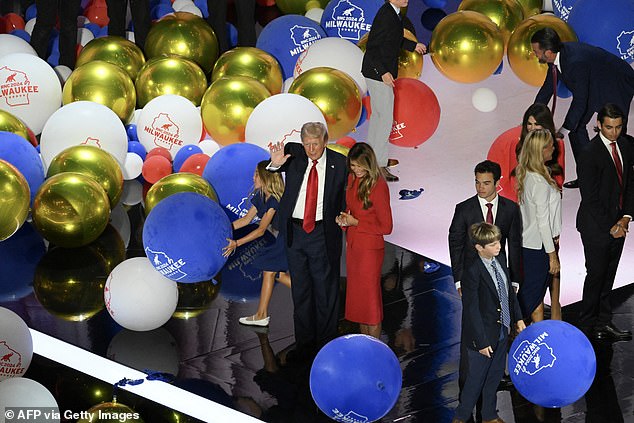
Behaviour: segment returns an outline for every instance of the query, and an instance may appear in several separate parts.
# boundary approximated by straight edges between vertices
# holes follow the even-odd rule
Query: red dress
[[[346,195],[346,200],[349,213],[358,220],[358,226],[350,226],[346,228],[346,236],[347,290],[346,295],[345,318],[350,321],[370,325],[377,325],[382,321],[383,311],[380,280],[384,253],[384,244],[383,235],[391,233],[392,229],[392,220],[389,191],[387,184],[383,178],[379,178],[370,194],[371,208],[363,210],[363,204],[358,197],[358,179],[350,173]]]

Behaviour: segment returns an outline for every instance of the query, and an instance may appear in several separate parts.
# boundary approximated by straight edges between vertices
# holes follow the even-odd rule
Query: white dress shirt
[[[487,200],[478,196],[478,201],[479,201],[483,216],[483,221],[486,221],[486,217],[488,212],[488,208],[486,204],[490,202]],[[497,215],[497,211],[499,200],[499,196],[496,194],[495,198],[489,203],[493,204],[492,211],[493,219],[493,223],[495,223],[495,219]]]
[[[560,191],[547,182],[541,175],[533,172],[527,172],[524,183],[524,190],[520,204],[523,230],[522,235],[523,247],[538,250],[543,246],[546,253],[555,251],[553,238],[559,236],[561,232],[562,221],[561,210],[561,195]]]
[[[316,167],[318,178],[318,186],[317,205],[315,222],[323,220],[323,202],[325,182],[326,167],[327,155],[325,149],[324,152],[318,160]],[[308,158],[307,159],[308,164],[306,169],[292,216],[293,218],[302,219],[304,218],[304,212],[308,179],[310,171],[313,165],[312,160]]]

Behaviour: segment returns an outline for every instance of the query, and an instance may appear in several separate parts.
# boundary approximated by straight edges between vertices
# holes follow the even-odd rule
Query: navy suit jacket
[[[499,340],[502,322],[500,302],[496,284],[480,258],[472,262],[466,271],[462,283],[462,302],[463,306],[462,329],[462,335],[467,347],[478,351],[487,346],[494,346]],[[520,307],[515,292],[508,281],[508,272],[503,260],[498,260],[504,273],[507,277],[507,289],[509,305],[511,330],[513,330],[517,321],[521,320],[522,316]]]
[[[623,175],[623,207],[621,208],[619,202],[621,188],[619,184],[615,165],[610,152],[602,141],[599,134],[592,139],[577,165],[577,172],[581,197],[581,202],[578,210],[576,224],[578,231],[599,237],[609,236],[610,228],[625,214],[634,216],[634,156],[630,145],[627,140],[621,138],[616,141],[621,152]]]
[[[558,75],[572,93],[573,99],[562,126],[571,131],[576,130],[579,125],[586,125],[593,113],[598,111],[607,103],[615,103],[626,112],[634,94],[634,69],[625,61],[601,48],[578,42],[565,42],[559,54],[559,58],[562,71]],[[549,68],[544,82],[536,97],[535,102],[547,104],[553,94],[552,63]]]
[[[470,240],[469,231],[471,225],[485,220],[476,195],[456,205],[454,215],[449,230],[449,246],[452,272],[455,281],[462,281],[464,271],[478,256],[477,251]],[[519,206],[513,201],[498,195],[498,206],[494,224],[500,228],[502,235],[501,241],[502,247],[499,260],[504,261],[508,257],[511,281],[521,283],[520,261],[522,244],[521,237],[522,232]],[[508,255],[505,247],[508,241]]]

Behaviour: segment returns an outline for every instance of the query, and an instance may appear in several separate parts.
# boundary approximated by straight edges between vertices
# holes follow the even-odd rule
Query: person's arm
[[[464,331],[469,334],[475,343],[474,347],[480,351],[489,347],[490,349],[490,344],[486,336],[484,328],[484,323],[481,312],[480,307],[479,288],[480,280],[475,263],[465,271],[462,286],[462,303],[464,310],[463,319]]]
[[[549,259],[549,272],[554,275],[560,271],[560,265],[558,255],[555,249],[552,232],[550,226],[551,217],[549,207],[549,197],[550,189],[546,180],[541,177],[537,180],[527,177],[526,180],[526,200],[534,212],[534,217],[536,221],[542,243],[545,251],[548,255]]]
[[[548,67],[545,80],[537,94],[534,103],[548,104],[553,95],[553,87],[552,66],[556,66],[553,64],[549,64]]]
[[[463,212],[458,211],[459,206],[456,206],[455,210],[449,230],[448,240],[451,266],[452,271],[456,288],[461,295],[461,281],[463,272],[463,268],[465,256],[465,248],[470,248],[470,241],[467,232],[467,225],[462,216]]]
[[[287,150],[283,143],[280,142],[275,144],[269,144],[269,149],[271,161],[267,167],[267,170],[272,171],[276,171],[286,164],[287,160],[291,157],[291,154],[286,151]]]
[[[254,219],[257,214],[257,210],[255,206],[251,206],[249,210],[246,215],[232,222],[232,227],[234,230],[239,229],[247,225]],[[255,194],[258,195],[260,194]]]
[[[254,240],[262,236],[271,222],[275,213],[275,209],[269,209],[264,215],[260,221],[258,227],[243,237],[237,240],[227,239],[228,245],[223,248],[223,256],[226,257],[230,256],[238,247]],[[252,207],[247,215],[252,212],[250,211],[255,209],[255,207]]]
[[[389,190],[385,181],[380,179],[376,184],[372,191],[370,196],[375,212],[376,219],[358,219],[346,212],[343,212],[339,215],[347,226],[356,226],[360,232],[381,235],[386,235],[391,233],[393,225],[390,203]]]

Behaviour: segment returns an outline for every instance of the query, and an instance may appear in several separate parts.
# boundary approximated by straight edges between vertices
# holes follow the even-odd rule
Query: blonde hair
[[[523,202],[523,196],[525,180],[528,172],[536,173],[544,178],[550,185],[559,191],[559,187],[552,177],[544,161],[543,151],[550,142],[554,142],[551,132],[546,129],[537,129],[527,134],[526,138],[518,159],[518,164],[516,168],[517,192],[519,203]]]
[[[279,202],[281,198],[284,190],[284,183],[281,174],[276,172],[272,172],[266,169],[266,168],[270,161],[266,160],[258,163],[256,167],[256,172],[261,182],[263,196],[273,196]]]
[[[474,245],[479,245],[483,247],[487,245],[501,240],[501,230],[495,225],[484,222],[471,224],[470,228],[469,233],[471,240]]]
[[[358,194],[358,198],[363,204],[363,209],[367,209],[371,207],[370,194],[380,176],[380,169],[374,152],[371,146],[368,144],[359,142],[355,144],[348,153],[347,160],[348,168],[351,169],[351,163],[353,162],[368,173],[359,181]],[[353,173],[353,181],[356,177]]]

